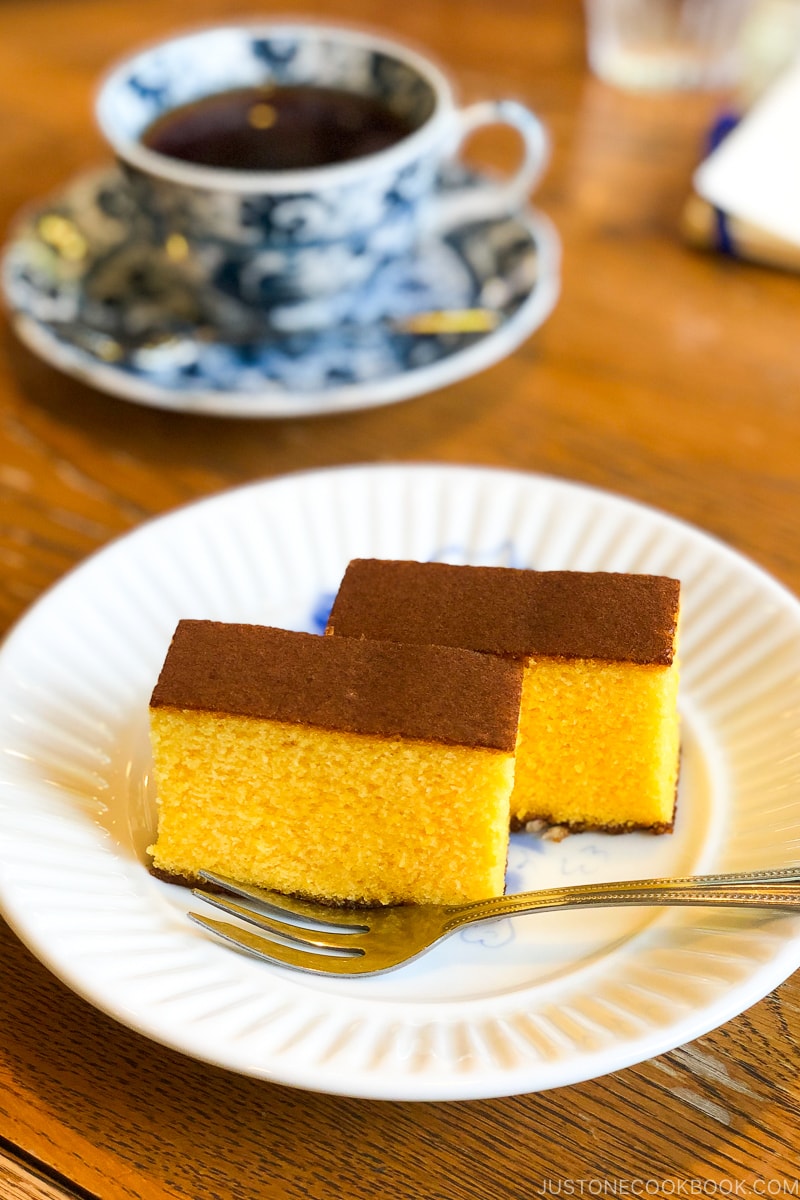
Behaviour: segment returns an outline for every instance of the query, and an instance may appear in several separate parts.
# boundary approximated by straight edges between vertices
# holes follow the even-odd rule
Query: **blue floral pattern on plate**
[[[342,293],[333,325],[299,331],[273,328],[264,317],[226,292],[223,281],[209,282],[207,271],[181,256],[183,247],[157,239],[118,167],[84,175],[28,215],[16,231],[3,260],[3,285],[21,337],[37,352],[58,367],[112,393],[155,406],[233,415],[300,415],[387,403],[423,392],[481,370],[511,352],[550,313],[558,295],[558,240],[546,219],[530,212],[470,225],[428,239],[411,258],[387,261],[361,290]],[[497,313],[498,327],[487,333],[416,334],[401,329],[397,322],[416,313],[487,307]],[[481,183],[481,176],[454,165],[441,179],[440,190]]]

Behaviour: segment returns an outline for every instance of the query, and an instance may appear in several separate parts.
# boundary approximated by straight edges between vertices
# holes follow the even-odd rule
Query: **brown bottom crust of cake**
[[[391,904],[375,904],[365,900],[339,900],[307,893],[290,892],[285,893],[275,890],[276,894],[283,895],[290,899],[318,904],[329,908],[366,910],[379,907],[383,908],[403,906],[412,903],[409,901],[398,901]],[[199,877],[170,872],[150,864],[147,869],[152,876],[166,883],[193,889],[197,888],[213,894],[223,894],[228,890],[212,882]]]
[[[166,871],[150,863],[147,869],[152,876],[164,882],[189,888],[200,888],[209,892],[220,893],[224,890],[219,886],[197,876],[192,876]]]
[[[589,832],[599,832],[611,835],[621,835],[634,832],[647,832],[657,835],[674,832],[674,815],[672,821],[668,823],[640,824],[618,824],[614,825],[588,822],[554,822],[545,817],[530,816],[524,820],[512,817],[511,826],[511,832],[526,831],[529,824],[541,821],[543,829],[563,829],[571,834]]]

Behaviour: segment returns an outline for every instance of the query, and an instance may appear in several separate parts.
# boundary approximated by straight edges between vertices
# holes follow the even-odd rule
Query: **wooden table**
[[[515,93],[542,114],[552,133],[555,155],[537,201],[557,224],[565,250],[563,295],[552,319],[513,356],[481,375],[407,403],[329,418],[242,421],[177,415],[110,399],[59,375],[20,347],[6,325],[0,345],[0,621],[5,629],[47,588],[94,550],[155,514],[246,480],[332,464],[400,459],[476,463],[537,471],[594,484],[664,508],[717,534],[800,593],[800,359],[797,330],[800,284],[798,278],[686,250],[678,233],[680,213],[706,131],[721,102],[716,96],[631,97],[603,86],[586,75],[579,0],[405,0],[316,0],[315,13],[371,23],[422,43],[451,65],[465,98]],[[548,1093],[466,1103],[392,1103],[307,1094],[202,1065],[115,1024],[53,978],[4,925],[0,927],[0,1196],[242,1198],[529,1200],[539,1194],[798,1195],[800,985],[795,977],[747,1012],[690,1045],[604,1078]],[[106,154],[90,117],[94,81],[105,65],[132,46],[182,26],[237,15],[240,6],[218,0],[7,0],[0,13],[2,219]],[[514,145],[497,138],[498,162],[510,162]],[[281,12],[305,7],[285,0]]]

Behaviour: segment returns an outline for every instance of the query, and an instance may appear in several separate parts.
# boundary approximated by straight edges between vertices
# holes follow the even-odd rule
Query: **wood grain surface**
[[[230,421],[160,412],[106,397],[55,373],[19,345],[4,321],[0,349],[0,627],[5,631],[43,591],[97,549],[151,516],[240,482],[328,464],[403,460],[478,463],[537,471],[594,484],[661,507],[713,532],[800,593],[800,277],[695,252],[680,241],[680,216],[709,124],[725,99],[714,95],[629,96],[587,76],[579,0],[315,0],[313,7],[285,0],[279,8],[365,23],[422,44],[450,67],[464,98],[516,95],[541,113],[553,135],[553,160],[536,202],[554,219],[564,244],[564,291],[554,316],[518,352],[482,375],[410,402],[331,418]],[[800,984],[795,976],[743,1015],[683,1048],[610,1076],[548,1093],[469,1103],[381,1103],[306,1093],[241,1077],[188,1059],[125,1028],[65,988],[0,923],[0,1195],[61,1197],[317,1200],[530,1200],[539,1195],[800,1195]],[[90,115],[96,77],[117,55],[176,28],[248,14],[227,0],[5,0],[0,9],[0,224],[81,169],[107,157]],[[483,135],[473,143],[476,159],[508,166],[517,150],[511,137]]]

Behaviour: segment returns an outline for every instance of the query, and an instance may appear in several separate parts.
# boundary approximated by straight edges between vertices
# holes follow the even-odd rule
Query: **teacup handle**
[[[501,124],[510,126],[520,132],[524,147],[523,160],[513,175],[507,179],[455,190],[438,197],[429,215],[429,228],[438,232],[470,222],[502,216],[518,211],[526,202],[532,189],[541,177],[549,156],[549,138],[542,123],[528,108],[513,99],[477,102],[455,113],[458,126],[452,151],[454,158],[466,139],[479,128]]]

